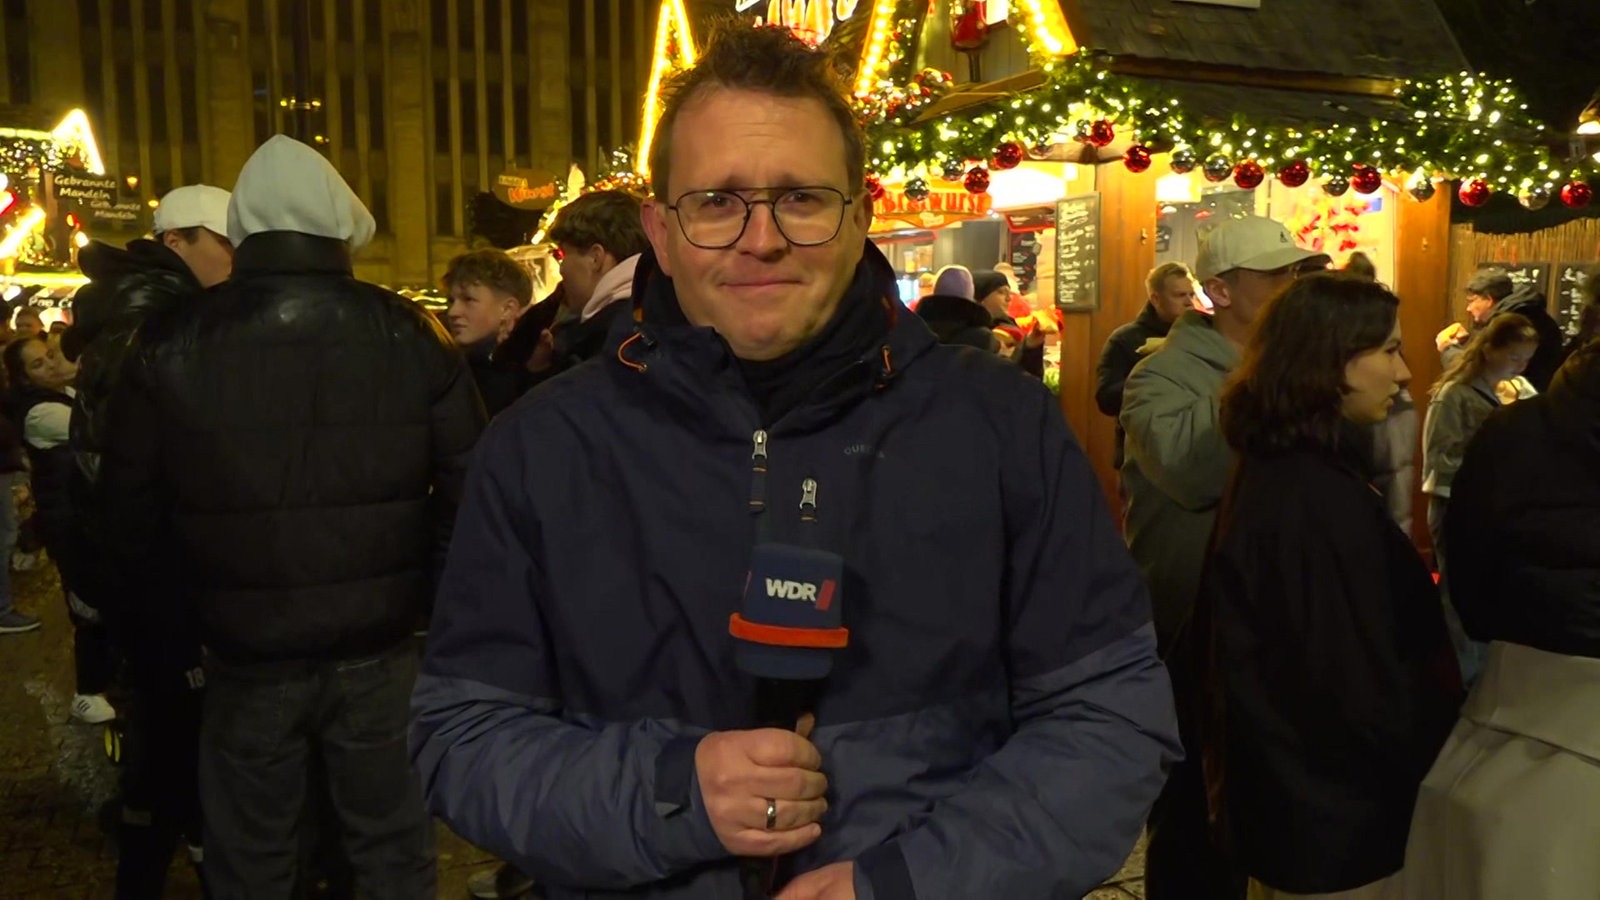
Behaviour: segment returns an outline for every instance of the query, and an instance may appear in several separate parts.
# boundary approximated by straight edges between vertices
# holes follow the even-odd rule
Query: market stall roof
[[[1332,125],[1357,125],[1402,114],[1401,105],[1393,98],[1355,94],[1197,81],[1168,78],[1135,78],[1141,83],[1167,97],[1176,99],[1188,115],[1201,121],[1227,123],[1240,109],[1247,109],[1254,115],[1286,125],[1309,127],[1326,127]]]
[[[1079,44],[1122,56],[1248,69],[1398,79],[1459,72],[1467,62],[1435,0],[1351,0],[1335,5],[1323,0],[1266,0],[1256,9],[1204,5],[1184,0],[1063,0],[1063,11]]]

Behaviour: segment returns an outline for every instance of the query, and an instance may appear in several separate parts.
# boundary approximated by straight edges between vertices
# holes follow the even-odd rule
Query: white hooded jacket
[[[353,252],[368,244],[376,231],[375,220],[328,159],[307,145],[284,135],[273,136],[254,152],[240,172],[228,208],[228,237],[236,247],[253,234],[275,231],[295,232],[345,241]]]

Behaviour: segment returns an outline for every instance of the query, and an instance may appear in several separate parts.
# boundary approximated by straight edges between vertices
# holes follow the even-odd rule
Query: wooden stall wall
[[[1451,294],[1459,299],[1452,311],[1452,320],[1465,318],[1463,288],[1480,263],[1499,262],[1516,264],[1544,262],[1556,267],[1567,264],[1600,262],[1600,218],[1582,218],[1553,228],[1521,234],[1477,234],[1470,225],[1457,225],[1452,230],[1452,241],[1458,252],[1453,255],[1450,285]],[[1546,286],[1546,294],[1550,297],[1553,287]]]
[[[1428,390],[1440,373],[1440,358],[1434,342],[1435,335],[1453,319],[1453,309],[1463,305],[1453,301],[1459,292],[1451,289],[1452,238],[1449,221],[1450,201],[1448,190],[1441,190],[1425,204],[1404,196],[1399,203],[1396,237],[1396,282],[1392,287],[1401,300],[1400,319],[1405,357],[1412,374],[1410,390],[1418,406],[1419,435],[1428,399]],[[1421,492],[1421,438],[1414,450],[1417,477],[1413,503],[1413,539],[1425,552],[1429,546],[1425,497]]]
[[[1159,159],[1149,172],[1134,175],[1119,164],[1099,165],[1095,170],[1096,190],[1101,194],[1100,305],[1095,312],[1066,312],[1062,330],[1061,405],[1068,422],[1084,448],[1113,509],[1117,508],[1117,476],[1113,467],[1115,422],[1100,413],[1094,402],[1097,364],[1106,341],[1113,330],[1135,318],[1147,300],[1144,281],[1155,260],[1154,237],[1156,228],[1155,171],[1165,171],[1165,164]]]

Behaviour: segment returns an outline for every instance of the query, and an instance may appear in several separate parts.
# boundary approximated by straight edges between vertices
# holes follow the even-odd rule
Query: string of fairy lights
[[[1588,205],[1600,180],[1600,163],[1586,154],[1555,155],[1562,146],[1535,117],[1512,82],[1468,72],[1438,78],[1401,81],[1380,105],[1384,112],[1365,121],[1311,126],[1289,124],[1243,109],[1223,121],[1198,116],[1149,81],[1113,72],[1109,54],[1073,44],[1052,4],[1029,0],[1011,4],[1011,26],[1024,38],[1043,83],[1032,90],[940,115],[928,113],[957,86],[949,73],[930,68],[916,69],[916,43],[927,0],[876,0],[855,85],[855,104],[868,140],[869,190],[878,195],[885,180],[903,184],[910,200],[926,195],[934,178],[960,182],[975,193],[987,191],[993,171],[1014,168],[1030,158],[1047,158],[1057,144],[1077,142],[1084,146],[1077,158],[1120,162],[1134,173],[1148,171],[1163,152],[1172,171],[1181,174],[1197,170],[1212,183],[1231,179],[1242,188],[1254,188],[1271,176],[1290,188],[1313,183],[1330,195],[1376,192],[1391,177],[1421,201],[1432,198],[1440,182],[1459,181],[1460,200],[1479,207],[1495,193],[1513,194],[1528,208],[1540,208],[1557,198],[1574,209]],[[674,69],[686,55],[671,51],[657,66]]]
[[[1436,181],[1460,179],[1460,199],[1469,206],[1483,205],[1495,191],[1514,194],[1529,208],[1544,207],[1555,195],[1574,208],[1589,204],[1600,169],[1586,154],[1563,160],[1552,154],[1546,127],[1535,119],[1512,83],[1467,72],[1443,78],[1401,82],[1386,105],[1393,115],[1360,123],[1305,128],[1266,120],[1243,109],[1226,122],[1203,121],[1143,80],[1111,72],[1109,55],[1086,48],[1064,58],[1049,53],[1019,7],[1012,11],[1017,32],[1029,36],[1031,53],[1045,80],[1035,90],[930,119],[923,114],[954,86],[946,73],[924,70],[908,77],[893,67],[912,55],[915,20],[897,20],[880,69],[859,101],[872,172],[923,184],[934,172],[949,180],[963,180],[970,191],[986,190],[990,170],[1013,168],[1029,157],[1044,157],[1052,144],[1069,139],[1097,148],[1126,145],[1121,162],[1135,173],[1150,169],[1155,153],[1170,153],[1170,168],[1181,174],[1198,168],[1211,182],[1233,179],[1240,187],[1253,188],[1270,175],[1292,188],[1314,181],[1330,194],[1377,191],[1386,174],[1398,173],[1411,194],[1425,201],[1436,192]]]

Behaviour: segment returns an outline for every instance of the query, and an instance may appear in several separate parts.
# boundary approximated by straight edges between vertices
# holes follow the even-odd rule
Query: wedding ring
[[[775,829],[777,822],[777,805],[775,799],[768,798],[767,800],[765,829],[770,831]]]

